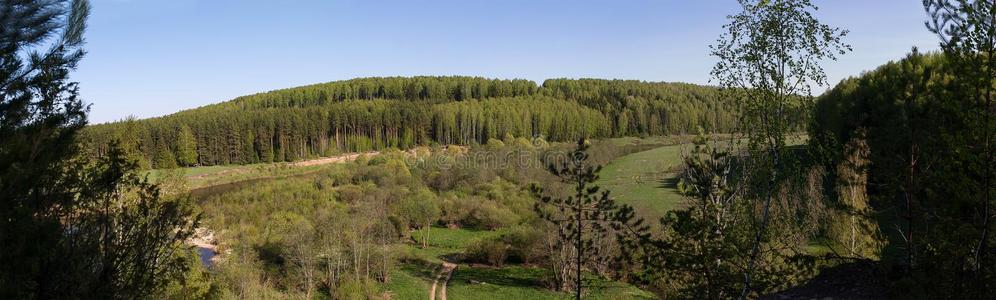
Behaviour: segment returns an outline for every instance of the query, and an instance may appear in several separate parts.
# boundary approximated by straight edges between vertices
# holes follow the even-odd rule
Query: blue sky
[[[714,60],[707,50],[721,32],[726,16],[739,10],[736,0],[613,0],[595,1],[573,0],[406,0],[402,1],[350,0],[94,0],[87,37],[88,55],[72,78],[80,82],[82,95],[92,106],[91,123],[120,120],[127,116],[152,117],[223,101],[242,95],[300,85],[369,76],[458,75],[529,79],[540,83],[545,79],[590,77],[707,83]],[[926,50],[936,49],[936,38],[923,28],[925,16],[919,0],[813,0],[821,9],[817,14],[825,23],[851,30],[847,40],[855,51],[826,66],[831,84],[901,57],[914,45]]]

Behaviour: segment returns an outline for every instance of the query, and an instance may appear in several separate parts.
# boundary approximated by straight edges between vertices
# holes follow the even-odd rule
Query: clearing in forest
[[[633,206],[639,215],[648,219],[655,220],[670,210],[680,206],[682,199],[681,195],[677,192],[677,180],[676,176],[682,162],[682,150],[692,146],[690,144],[666,145],[665,146],[645,151],[630,154],[614,160],[603,168],[599,174],[600,178],[597,183],[602,189],[611,191],[611,196],[619,203]]]

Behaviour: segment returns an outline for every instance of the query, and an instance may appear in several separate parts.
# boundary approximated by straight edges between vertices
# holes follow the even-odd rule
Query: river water
[[[213,263],[211,259],[216,255],[215,251],[209,248],[203,247],[197,247],[198,252],[202,265],[206,267],[210,267],[214,264]]]

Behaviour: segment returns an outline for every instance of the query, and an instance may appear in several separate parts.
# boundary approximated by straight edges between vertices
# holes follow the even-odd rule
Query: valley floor
[[[506,233],[506,229],[480,230],[457,228],[434,227],[429,230],[431,238],[427,247],[422,248],[417,242],[422,231],[412,231],[412,243],[398,245],[407,255],[391,274],[391,280],[381,286],[382,293],[391,295],[391,299],[564,299],[566,294],[552,291],[546,281],[550,276],[547,269],[527,264],[508,264],[501,267],[459,262],[458,258],[469,244],[479,240],[498,237]],[[598,184],[609,190],[619,202],[634,206],[642,216],[653,219],[680,205],[681,198],[672,182],[686,144],[675,138],[654,138],[646,139],[620,138],[606,141],[621,146],[642,146],[648,150],[618,157],[605,166]],[[247,188],[258,183],[302,176],[317,172],[331,165],[349,162],[364,157],[368,159],[378,156],[379,152],[345,154],[290,163],[200,167],[181,169],[196,198],[203,199],[208,195],[224,193]],[[593,277],[588,282],[587,299],[653,299],[653,294],[630,285]],[[151,171],[150,177],[160,176],[160,171]],[[412,156],[417,151],[408,151]]]

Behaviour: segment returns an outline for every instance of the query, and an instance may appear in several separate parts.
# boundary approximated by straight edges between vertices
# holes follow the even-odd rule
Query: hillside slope
[[[506,139],[510,136],[529,138],[540,136],[552,141],[565,141],[583,137],[606,137],[674,134],[692,132],[699,126],[715,132],[727,132],[734,127],[733,105],[722,101],[716,88],[688,84],[594,79],[548,79],[541,87],[527,80],[503,80],[474,77],[390,77],[347,80],[292,88],[251,95],[162,117],[88,126],[86,136],[97,155],[103,154],[114,139],[132,152],[144,167],[165,168],[176,166],[239,164],[295,160],[346,152],[365,151],[392,147],[405,149],[418,145],[441,144],[482,144],[491,139]]]

